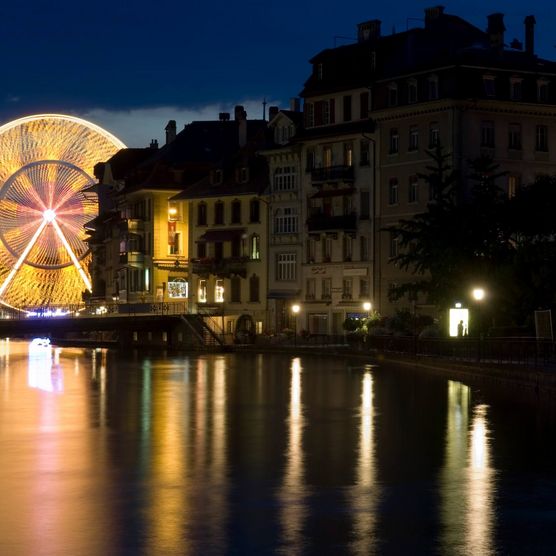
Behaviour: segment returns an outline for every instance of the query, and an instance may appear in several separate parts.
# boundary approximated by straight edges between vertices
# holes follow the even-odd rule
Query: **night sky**
[[[84,3],[66,0],[4,3],[0,19],[3,72],[0,100],[0,119],[2,123],[23,115],[48,112],[70,113],[84,117],[106,127],[131,146],[146,146],[152,137],[160,137],[168,119],[177,119],[179,129],[191,119],[216,118],[219,111],[233,111],[234,104],[245,104],[250,118],[262,118],[262,99],[287,107],[289,98],[298,94],[310,71],[308,60],[320,50],[355,39],[357,22],[381,18],[383,35],[423,24],[424,8],[435,3],[406,0],[376,3],[365,0],[286,0],[281,2],[240,0],[233,2],[218,0],[201,2],[169,0],[127,2],[100,0]],[[505,14],[506,44],[516,37],[523,41],[523,18],[530,13],[536,15],[536,51],[543,57],[556,58],[556,4],[547,0],[532,0],[526,3],[468,0],[444,2],[446,12],[462,16],[482,29],[486,28],[486,15],[498,11]]]

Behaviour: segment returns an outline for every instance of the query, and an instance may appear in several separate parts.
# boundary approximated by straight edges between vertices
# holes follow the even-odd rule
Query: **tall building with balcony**
[[[304,252],[302,295],[307,326],[312,331],[337,331],[339,322],[351,312],[357,312],[357,303],[367,297],[382,314],[391,314],[398,308],[428,305],[425,298],[392,301],[388,293],[395,285],[412,280],[412,276],[392,263],[399,249],[397,238],[383,229],[425,210],[432,194],[422,176],[431,162],[426,151],[440,144],[450,156],[449,162],[458,174],[457,186],[463,197],[470,188],[470,162],[482,155],[491,156],[505,174],[503,185],[511,196],[522,183],[530,183],[540,174],[554,173],[556,159],[556,84],[556,63],[539,58],[534,51],[534,16],[524,18],[524,46],[516,38],[507,47],[503,14],[489,14],[484,31],[437,6],[425,10],[424,26],[382,36],[380,20],[371,20],[358,25],[358,42],[319,52],[311,61],[313,70],[303,89],[305,125],[292,141],[300,143],[305,165],[304,181],[306,237]],[[331,301],[327,310],[323,297]]]

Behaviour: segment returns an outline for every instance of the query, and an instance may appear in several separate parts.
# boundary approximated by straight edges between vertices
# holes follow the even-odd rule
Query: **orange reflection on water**
[[[362,379],[358,454],[356,475],[357,482],[353,490],[352,501],[355,539],[352,545],[353,553],[364,555],[374,553],[376,549],[376,514],[379,496],[375,458],[374,427],[374,401],[373,378],[370,366],[365,369]]]
[[[299,358],[294,358],[291,363],[289,411],[287,423],[288,443],[283,482],[279,497],[281,501],[281,519],[284,543],[287,553],[292,554],[301,554],[303,540],[302,533],[307,512],[306,505],[303,467],[304,463],[303,444],[303,433],[304,421],[301,397],[302,393],[302,368]]]

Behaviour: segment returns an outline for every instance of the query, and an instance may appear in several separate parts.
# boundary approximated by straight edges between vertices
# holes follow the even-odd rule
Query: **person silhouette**
[[[463,320],[460,320],[457,327],[457,336],[459,337],[463,337],[464,333],[464,324]]]

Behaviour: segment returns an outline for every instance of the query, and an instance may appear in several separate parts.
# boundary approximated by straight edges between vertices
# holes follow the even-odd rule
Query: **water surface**
[[[556,554],[556,475],[555,424],[549,412],[526,399],[440,377],[335,358],[245,354],[176,356],[123,354],[103,350],[35,348],[26,343],[0,342],[0,554],[20,555],[299,554]]]

